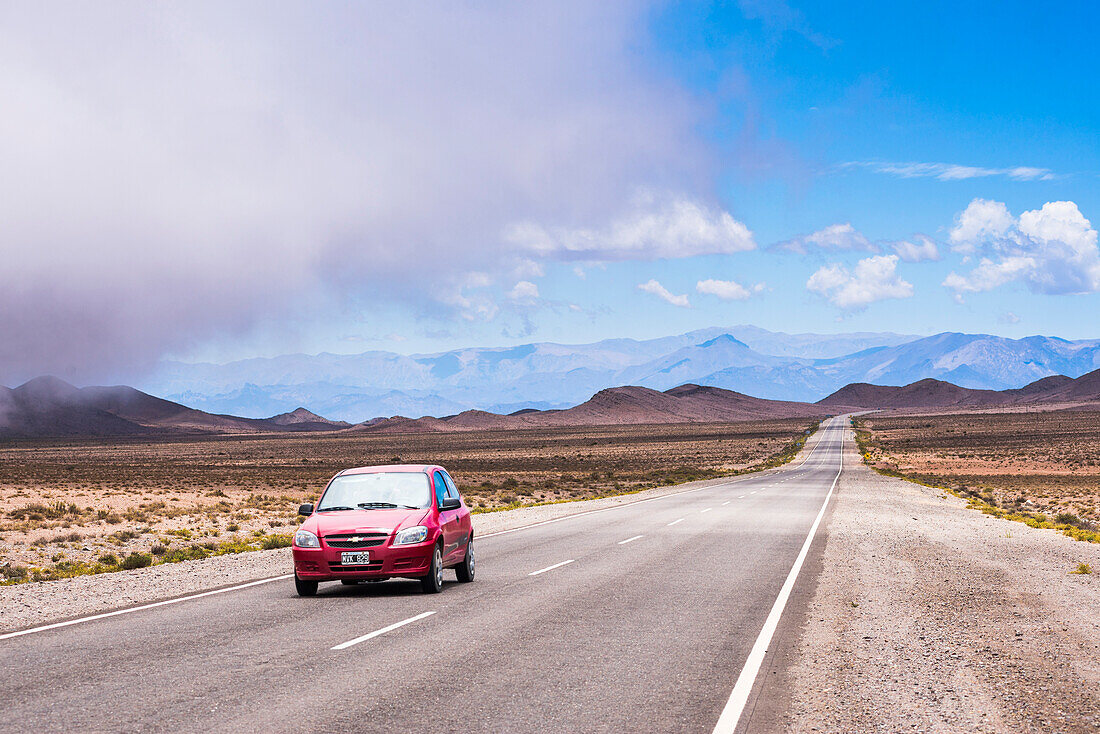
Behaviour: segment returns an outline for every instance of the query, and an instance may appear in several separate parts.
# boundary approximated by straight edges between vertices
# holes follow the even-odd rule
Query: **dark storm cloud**
[[[28,3],[6,7],[0,25],[0,162],[0,383],[11,384],[44,372],[79,380],[109,380],[205,339],[247,332],[260,321],[336,307],[343,297],[426,298],[461,309],[461,284],[470,272],[502,272],[529,255],[500,234],[516,222],[550,222],[566,227],[604,221],[642,189],[679,192],[704,189],[710,173],[695,132],[703,112],[696,101],[671,84],[651,77],[634,53],[644,42],[644,3],[483,4],[472,10],[449,4]],[[398,286],[419,271],[440,283],[435,294]]]

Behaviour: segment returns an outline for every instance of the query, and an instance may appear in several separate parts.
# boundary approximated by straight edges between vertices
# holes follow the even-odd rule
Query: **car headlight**
[[[395,545],[410,544],[422,542],[426,539],[428,530],[425,526],[416,526],[397,531],[393,544]]]
[[[303,548],[320,548],[319,538],[313,533],[309,531],[299,529],[295,534],[293,542],[295,546]]]

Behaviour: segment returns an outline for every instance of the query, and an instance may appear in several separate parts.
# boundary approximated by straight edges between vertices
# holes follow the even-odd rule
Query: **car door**
[[[472,521],[470,512],[463,502],[462,506],[457,512],[458,530],[459,534],[458,543],[455,553],[456,559],[460,560],[465,557],[465,548],[472,535]],[[461,500],[457,487],[452,478],[445,470],[443,473],[448,489],[448,496]]]
[[[460,540],[462,535],[461,524],[459,518],[462,508],[455,510],[439,510],[439,522],[443,538],[443,555],[444,563],[451,562],[457,551],[461,546]],[[443,499],[447,496],[448,488],[444,473],[440,470],[435,470],[433,474],[433,487],[435,495],[437,509],[441,506]]]

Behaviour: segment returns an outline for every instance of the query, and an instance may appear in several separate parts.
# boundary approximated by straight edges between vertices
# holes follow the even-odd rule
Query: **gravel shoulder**
[[[1100,732],[1100,546],[968,510],[963,501],[937,490],[880,475],[865,467],[849,438],[843,473],[832,506],[818,579],[805,610],[805,622],[790,659],[763,695],[785,699],[771,722],[752,721],[753,731]],[[1081,562],[1092,564],[1091,576],[1069,573]]]
[[[226,555],[126,571],[0,587],[0,632],[8,632],[103,612],[130,607],[290,573],[292,569],[290,548]],[[632,494],[473,515],[475,537],[592,511],[606,509],[666,495],[738,480],[738,476],[667,486]],[[811,437],[807,445],[812,446],[815,438]]]

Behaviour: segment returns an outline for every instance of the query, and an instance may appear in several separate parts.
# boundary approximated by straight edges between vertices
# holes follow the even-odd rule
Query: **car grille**
[[[355,572],[381,570],[384,562],[381,560],[373,560],[368,564],[358,564],[346,566],[334,561],[328,564],[331,571],[336,572]]]
[[[388,537],[388,533],[347,533],[329,535],[324,537],[326,545],[333,548],[349,549],[368,548],[382,545]]]

